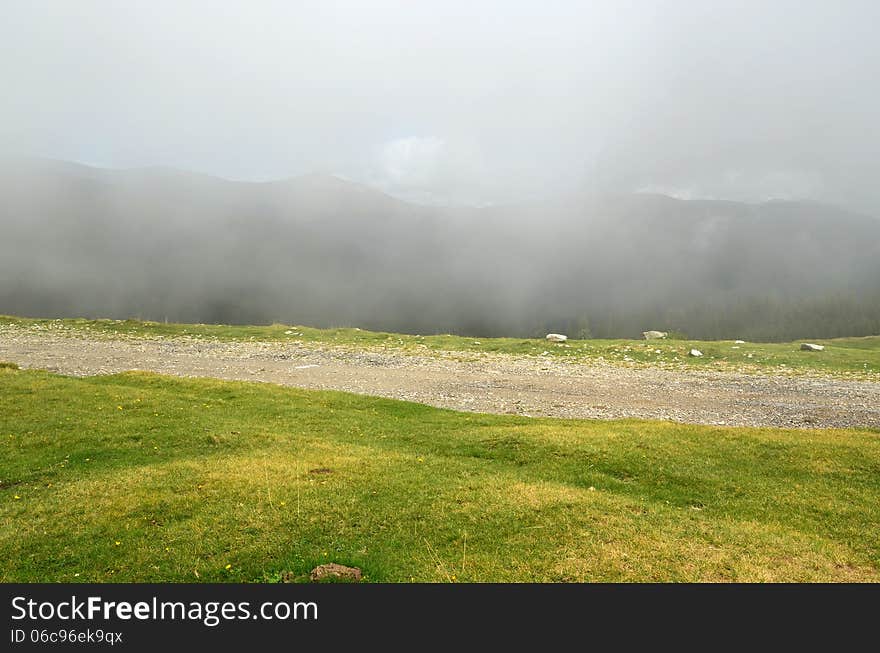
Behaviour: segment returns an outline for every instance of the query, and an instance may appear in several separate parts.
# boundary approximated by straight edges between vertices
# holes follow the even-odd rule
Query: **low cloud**
[[[10,55],[0,59],[0,78],[9,91],[0,106],[0,150],[114,167],[171,166],[242,180],[278,179],[321,170],[371,183],[391,193],[429,203],[503,203],[596,187],[627,192],[646,187],[686,188],[695,194],[743,200],[802,196],[880,214],[880,189],[875,175],[880,107],[880,47],[874,33],[880,20],[880,3],[873,0],[826,2],[737,0],[553,3],[437,1],[413,2],[335,0],[223,4],[166,0],[126,4],[105,0],[51,3],[34,0],[4,7],[0,38]]]
[[[456,205],[470,205],[477,206],[490,204],[501,190],[491,171],[487,169],[481,153],[477,148],[447,141],[437,136],[409,136],[390,140],[376,148],[365,172],[346,175],[376,187],[393,196],[421,204]]]
[[[380,173],[388,186],[406,188],[423,188],[435,183],[441,158],[445,153],[445,142],[437,137],[408,137],[393,140],[383,145],[379,152]]]

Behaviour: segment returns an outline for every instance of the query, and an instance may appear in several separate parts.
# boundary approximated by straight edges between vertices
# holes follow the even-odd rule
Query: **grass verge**
[[[413,335],[366,331],[355,328],[319,329],[293,325],[243,326],[193,324],[170,324],[131,320],[40,319],[0,316],[0,331],[21,329],[58,335],[115,338],[185,338],[199,340],[280,342],[299,343],[307,345],[389,350],[421,355],[458,355],[467,358],[494,353],[531,356],[547,356],[573,363],[605,363],[633,367],[649,367],[785,374],[816,374],[847,378],[880,380],[880,336],[809,341],[827,347],[820,353],[800,350],[801,341],[786,343],[737,343],[733,341],[660,340],[570,340],[565,343],[551,343],[541,339],[503,338],[469,338],[451,335]],[[690,349],[698,349],[704,356],[689,356]]]
[[[541,419],[459,413],[414,404],[334,392],[305,391],[262,384],[181,379],[138,373],[79,379],[2,367],[0,371],[0,582],[119,582],[278,581],[285,572],[302,579],[317,564],[331,561],[361,567],[368,582],[549,581],[877,581],[880,577],[880,432],[868,430],[791,430],[707,427],[633,420],[611,422]]]

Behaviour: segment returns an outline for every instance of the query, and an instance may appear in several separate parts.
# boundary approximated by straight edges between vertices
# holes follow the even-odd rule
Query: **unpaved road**
[[[793,427],[839,427],[862,426],[880,428],[880,383],[799,376],[791,377],[715,372],[628,368],[590,363],[567,363],[545,357],[484,354],[464,356],[460,353],[413,355],[390,349],[354,349],[285,342],[222,342],[183,338],[168,339],[108,338],[55,334],[15,328],[0,329],[0,360],[16,362],[23,368],[40,368],[64,374],[82,376],[139,369],[174,375],[269,382],[305,388],[338,390],[406,400],[460,410],[540,416],[599,418],[631,417],[665,419],[702,424]]]

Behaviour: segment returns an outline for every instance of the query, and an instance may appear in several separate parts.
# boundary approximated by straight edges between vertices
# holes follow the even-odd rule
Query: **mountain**
[[[595,336],[635,336],[645,329],[681,330],[694,337],[777,339],[880,333],[880,220],[815,203],[780,201],[751,204],[724,201],[680,200],[660,195],[576,194],[550,201],[482,208],[450,208],[409,204],[362,185],[329,176],[313,175],[263,183],[236,182],[165,168],[106,170],[62,162],[31,159],[0,161],[0,312],[36,316],[93,316],[200,322],[252,323],[283,322],[321,326],[356,325],[373,329],[424,333],[449,332],[476,335],[539,335],[552,330]]]

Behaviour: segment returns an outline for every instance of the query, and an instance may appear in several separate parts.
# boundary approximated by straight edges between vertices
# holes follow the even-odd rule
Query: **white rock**
[[[801,350],[808,351],[823,351],[825,346],[809,343],[803,343],[800,348]]]
[[[293,369],[308,369],[320,367],[316,364],[307,364],[305,365],[297,366]]]
[[[689,353],[689,356],[695,357],[699,357],[704,356],[702,352],[696,349],[691,349]]]
[[[285,335],[289,335],[293,333],[293,331],[291,330],[287,330],[283,333],[285,333]]]
[[[644,339],[648,340],[653,339],[666,338],[668,334],[667,332],[657,331],[654,330],[644,331],[643,334]]]
[[[735,340],[734,343],[737,344],[745,344],[745,341],[741,340]]]
[[[567,340],[567,336],[565,335],[553,333],[548,333],[546,336],[546,340],[554,342],[563,342]]]

